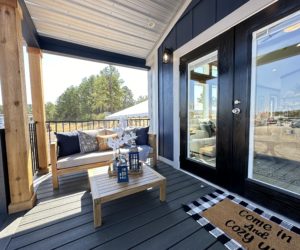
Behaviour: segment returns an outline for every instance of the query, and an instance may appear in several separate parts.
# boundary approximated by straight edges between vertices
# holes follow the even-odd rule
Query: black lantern
[[[130,171],[137,172],[140,170],[139,159],[139,153],[136,147],[136,150],[130,150],[128,158],[129,162],[129,167]]]
[[[128,174],[128,169],[126,165],[122,165],[117,167],[117,171],[118,183],[127,182],[129,181]]]
[[[163,54],[163,59],[162,57],[163,63],[164,63],[166,64],[170,62],[171,61],[172,51],[171,49],[165,48]]]

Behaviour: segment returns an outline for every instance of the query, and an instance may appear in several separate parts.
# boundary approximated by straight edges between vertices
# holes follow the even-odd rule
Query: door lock
[[[236,115],[240,114],[241,110],[238,108],[234,108],[233,110],[232,108],[232,113]]]
[[[234,99],[234,104],[237,105],[241,103],[241,101],[237,99],[235,101]]]

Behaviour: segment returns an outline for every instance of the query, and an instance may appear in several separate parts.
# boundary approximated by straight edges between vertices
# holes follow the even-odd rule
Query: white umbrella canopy
[[[117,112],[108,116],[106,116],[106,119],[114,119],[129,118],[148,117],[148,100],[147,100],[131,107],[125,109]]]

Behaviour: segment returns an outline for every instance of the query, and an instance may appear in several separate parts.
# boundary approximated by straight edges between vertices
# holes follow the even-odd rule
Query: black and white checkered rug
[[[202,212],[215,205],[226,198],[229,199],[237,204],[241,205],[245,207],[251,211],[255,212],[261,216],[266,219],[274,222],[286,229],[300,235],[300,229],[286,221],[285,221],[258,208],[251,204],[244,201],[239,198],[229,194],[220,190],[216,190],[215,192],[211,193],[200,198],[186,205],[183,205],[184,210],[204,228],[211,234],[216,238],[230,250],[236,250],[245,249],[238,242],[228,236],[220,229],[211,224],[207,219],[201,216]]]

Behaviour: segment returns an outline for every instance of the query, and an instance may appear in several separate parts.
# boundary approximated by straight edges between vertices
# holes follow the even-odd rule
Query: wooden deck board
[[[105,247],[107,249],[113,249],[117,246],[122,246],[122,249],[128,249],[131,245],[127,246],[123,240],[126,239],[126,242],[133,245],[141,240],[141,239],[146,240],[145,235],[151,237],[152,233],[158,232],[169,225],[177,222],[188,217],[188,214],[182,213],[181,204],[187,202],[195,197],[196,193],[201,192],[201,189],[187,188],[185,195],[183,192],[181,197],[171,201],[167,199],[168,203],[148,210],[148,211],[133,217],[126,219],[112,227],[104,229],[105,224],[98,230],[78,240],[64,246],[62,249],[89,249],[107,243]],[[107,218],[105,223],[109,224],[114,223],[108,219],[114,220],[114,218]],[[141,233],[141,231],[134,231],[144,226],[146,230]],[[150,223],[150,228],[146,227]],[[118,244],[114,245],[115,240]],[[117,238],[122,237],[120,241]],[[192,224],[196,224],[193,220]],[[132,230],[135,233],[131,233]]]
[[[50,214],[53,208],[56,208],[57,206],[62,209],[68,209],[68,206],[65,206],[65,204],[66,200],[60,199],[52,204],[53,203],[48,202],[45,204],[41,204],[47,206],[43,206],[43,210],[39,209],[37,213],[33,213],[33,212],[28,215],[25,216],[25,218],[29,216],[33,216],[34,219],[35,215],[36,214],[41,213],[45,213],[44,218],[45,216],[45,219],[50,217]],[[181,179],[179,182],[178,177],[175,180],[174,178],[169,180],[168,185],[168,190],[169,194],[173,194],[171,193],[175,191],[183,188],[192,184],[199,183],[195,180],[193,180],[190,184],[186,183],[186,176],[182,177],[180,177]],[[104,210],[106,206],[110,206],[110,210],[115,207],[119,207],[117,206],[113,206],[126,201],[130,202],[133,201],[138,201],[138,200],[141,195],[145,195],[146,191],[145,193],[136,194],[131,196],[126,199],[127,198],[122,198],[103,205]],[[84,208],[80,202],[85,202],[85,200],[90,207],[88,207],[88,211],[90,210],[92,201],[90,195],[86,193],[80,198],[76,196],[72,196],[68,199],[72,201],[70,203],[76,202],[78,203],[78,207],[80,207]],[[158,190],[151,190],[153,191],[149,191],[150,198],[148,195],[148,200],[155,199],[156,199],[158,194]],[[21,227],[23,230],[24,223],[22,223]],[[121,206],[125,206],[124,202]],[[42,227],[45,223],[41,223]],[[33,218],[32,223],[35,222]]]
[[[206,249],[209,250],[227,250],[227,248],[220,242],[218,241],[216,242],[208,248]]]
[[[133,248],[134,249],[136,250],[149,249],[152,247],[152,249],[167,249],[174,245],[174,243],[180,242],[183,239],[194,233],[199,230],[199,227],[192,218],[188,216],[188,217],[178,223],[178,220],[173,222],[176,224],[172,226],[170,222],[166,230],[161,232],[159,231],[155,233],[156,235],[145,241]],[[140,228],[141,231],[144,228]]]
[[[174,242],[173,246],[168,249],[173,250],[183,250],[181,249],[190,250],[202,250],[206,249],[211,246],[216,242],[216,239],[212,235],[207,233],[207,231],[203,228],[199,228],[198,226],[198,230],[191,234],[187,237],[179,242]],[[220,248],[220,250],[222,249],[226,249],[225,246],[224,248]]]
[[[158,163],[157,171],[167,178],[167,201],[162,203],[158,200],[159,194],[158,188],[141,192],[103,204],[102,212],[103,218],[103,225],[95,230],[93,226],[93,212],[91,195],[87,190],[88,184],[87,173],[60,177],[60,191],[53,191],[50,179],[44,181],[38,188],[38,205],[27,213],[23,218],[16,233],[11,238],[8,249],[52,249],[56,248],[65,249],[88,249],[92,248],[113,249],[126,249],[134,247],[138,249],[165,249],[170,247],[174,249],[202,249],[219,246],[216,241],[207,231],[203,229],[182,210],[181,205],[206,194],[211,192],[213,188],[163,163]]]

